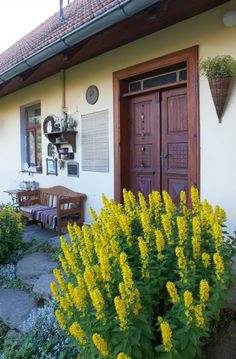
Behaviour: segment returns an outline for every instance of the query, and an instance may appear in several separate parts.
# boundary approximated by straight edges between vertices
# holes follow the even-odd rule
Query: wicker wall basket
[[[216,110],[218,117],[220,124],[223,113],[227,97],[230,84],[231,77],[221,77],[219,78],[208,78],[209,84],[211,91]]]

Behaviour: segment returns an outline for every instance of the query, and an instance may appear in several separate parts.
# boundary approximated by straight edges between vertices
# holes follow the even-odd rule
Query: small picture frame
[[[57,164],[57,159],[48,159],[47,157],[46,162],[46,167],[47,175],[56,175],[56,176],[58,175]]]

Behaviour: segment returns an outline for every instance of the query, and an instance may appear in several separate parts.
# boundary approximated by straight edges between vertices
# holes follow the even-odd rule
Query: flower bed
[[[56,316],[63,330],[74,338],[82,358],[104,358],[131,359],[140,358],[194,358],[201,350],[201,338],[208,335],[211,322],[223,305],[232,279],[231,270],[235,244],[233,238],[224,241],[222,230],[226,217],[224,212],[218,205],[213,209],[207,201],[200,202],[197,189],[191,188],[192,209],[187,209],[185,192],[181,192],[181,199],[179,209],[174,205],[168,193],[163,192],[163,203],[159,192],[150,193],[148,206],[140,193],[138,203],[131,192],[124,191],[124,206],[103,198],[104,207],[98,217],[92,210],[93,222],[91,229],[85,226],[81,229],[76,226],[70,226],[71,246],[62,238],[62,254],[60,259],[63,270],[56,269],[54,273],[57,281],[52,283],[51,287],[58,304]]]

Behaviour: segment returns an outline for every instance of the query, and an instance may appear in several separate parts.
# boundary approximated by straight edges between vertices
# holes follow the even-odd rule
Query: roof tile
[[[0,55],[0,74],[3,73],[12,67],[55,41],[68,34],[72,31],[102,14],[122,2],[122,0],[74,0],[63,9],[64,17],[64,21],[62,22],[59,17],[59,12],[56,13],[44,22],[38,26],[32,31]]]

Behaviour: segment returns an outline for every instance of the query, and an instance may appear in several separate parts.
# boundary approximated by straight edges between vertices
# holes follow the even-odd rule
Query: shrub
[[[219,309],[224,303],[231,280],[232,257],[235,249],[234,238],[224,241],[222,231],[222,227],[225,221],[225,213],[218,205],[213,209],[207,201],[200,202],[197,190],[192,188],[191,194],[192,202],[192,209],[187,209],[185,192],[181,192],[181,199],[179,209],[174,204],[167,192],[163,192],[163,203],[159,192],[150,193],[148,205],[141,193],[137,202],[131,192],[124,191],[124,205],[118,204],[103,197],[104,207],[98,216],[91,210],[94,222],[90,228],[85,226],[81,229],[76,225],[68,227],[71,239],[71,246],[62,236],[61,243],[63,254],[59,257],[63,270],[55,269],[54,274],[57,280],[50,285],[59,307],[55,314],[63,330],[74,338],[82,358],[115,358],[119,359],[138,358],[185,358],[190,359],[200,352],[200,342],[202,337],[207,336],[212,318],[216,316]]]
[[[20,213],[16,213],[11,206],[7,205],[2,205],[0,211],[0,264],[4,263],[8,260],[12,253],[22,248],[23,246],[22,236],[23,228],[22,217]]]
[[[232,56],[228,55],[219,55],[212,58],[208,57],[200,62],[200,71],[201,75],[205,76],[208,78],[229,77],[233,76],[235,74],[236,68],[236,61]]]
[[[62,331],[54,315],[55,303],[51,302],[46,307],[33,311],[27,320],[23,324],[23,330],[17,341],[10,337],[6,337],[2,346],[1,359],[57,359],[59,358],[72,359],[76,358],[77,354],[76,348],[72,348],[68,345],[69,341]]]

